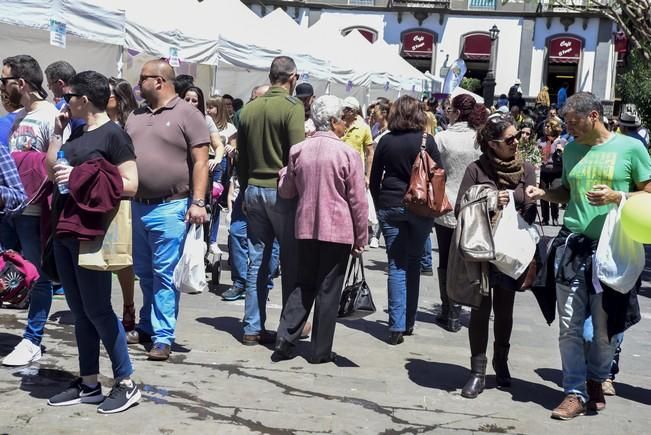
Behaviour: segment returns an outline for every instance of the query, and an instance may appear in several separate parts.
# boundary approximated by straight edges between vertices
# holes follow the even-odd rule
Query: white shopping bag
[[[490,261],[498,268],[496,269],[514,279],[518,279],[526,270],[534,256],[536,249],[536,245],[539,240],[539,236],[534,228],[529,225],[520,215],[515,208],[515,203],[512,190],[509,190],[509,202],[502,212],[501,218],[497,224],[495,231],[493,235],[495,251],[495,259]]]
[[[202,225],[192,224],[186,236],[182,254],[173,274],[173,281],[177,290],[184,293],[195,294],[201,293],[208,290],[208,285],[205,275],[205,268],[204,259],[206,252],[206,247]]]
[[[604,224],[593,260],[597,279],[620,293],[628,293],[635,285],[645,266],[645,253],[643,245],[628,237],[620,224],[621,212],[626,200],[623,195],[619,206],[615,206],[609,211]]]
[[[368,222],[369,226],[374,226],[378,224],[379,222],[377,217],[375,208],[372,196],[369,189],[366,190],[367,195],[368,211]]]

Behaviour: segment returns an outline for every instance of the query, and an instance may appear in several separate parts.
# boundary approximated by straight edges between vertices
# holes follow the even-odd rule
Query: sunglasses
[[[22,77],[15,76],[12,76],[8,77],[4,77],[0,78],[0,81],[4,87],[5,85],[6,87],[8,79],[9,80],[17,80],[21,78]]]
[[[521,136],[521,132],[519,130],[517,133],[513,135],[503,139],[494,139],[493,142],[496,142],[505,143],[510,146],[514,144],[517,140],[519,140]]]
[[[158,75],[140,75],[138,84],[139,83],[141,83],[151,78],[159,78],[163,81],[167,81],[162,76]]]
[[[72,97],[79,97],[83,96],[83,94],[71,93],[66,93],[62,96],[65,101],[65,102],[69,104]]]

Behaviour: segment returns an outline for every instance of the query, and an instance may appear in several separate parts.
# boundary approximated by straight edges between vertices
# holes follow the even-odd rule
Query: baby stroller
[[[222,160],[221,164],[214,168],[212,175],[212,184],[209,203],[209,211],[210,217],[208,227],[205,232],[206,238],[206,242],[208,247],[206,257],[206,270],[211,273],[213,287],[218,286],[222,267],[222,259],[223,253],[219,248],[217,242],[217,238],[220,221],[220,213],[224,205],[228,192],[228,183],[224,181],[229,179],[228,168],[228,160],[226,157]]]

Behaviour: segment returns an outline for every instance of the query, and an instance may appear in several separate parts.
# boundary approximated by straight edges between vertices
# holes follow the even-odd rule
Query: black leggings
[[[513,324],[513,309],[514,305],[515,291],[501,288],[493,288],[489,296],[484,296],[479,309],[472,309],[471,314],[469,328],[469,338],[472,357],[486,353],[489,333],[489,320],[492,307],[494,314],[494,337],[496,345],[503,346],[509,345],[510,338]]]
[[[452,240],[454,229],[443,226],[436,223],[435,222],[434,227],[436,234],[438,247],[439,263],[439,269],[447,269],[448,263],[449,251]]]

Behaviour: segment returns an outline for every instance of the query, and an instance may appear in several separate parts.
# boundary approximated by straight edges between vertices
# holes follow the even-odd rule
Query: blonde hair
[[[219,130],[222,130],[226,128],[229,121],[229,113],[222,96],[212,96],[207,100],[206,104],[207,108],[216,108],[216,114],[211,116],[216,125]]]

